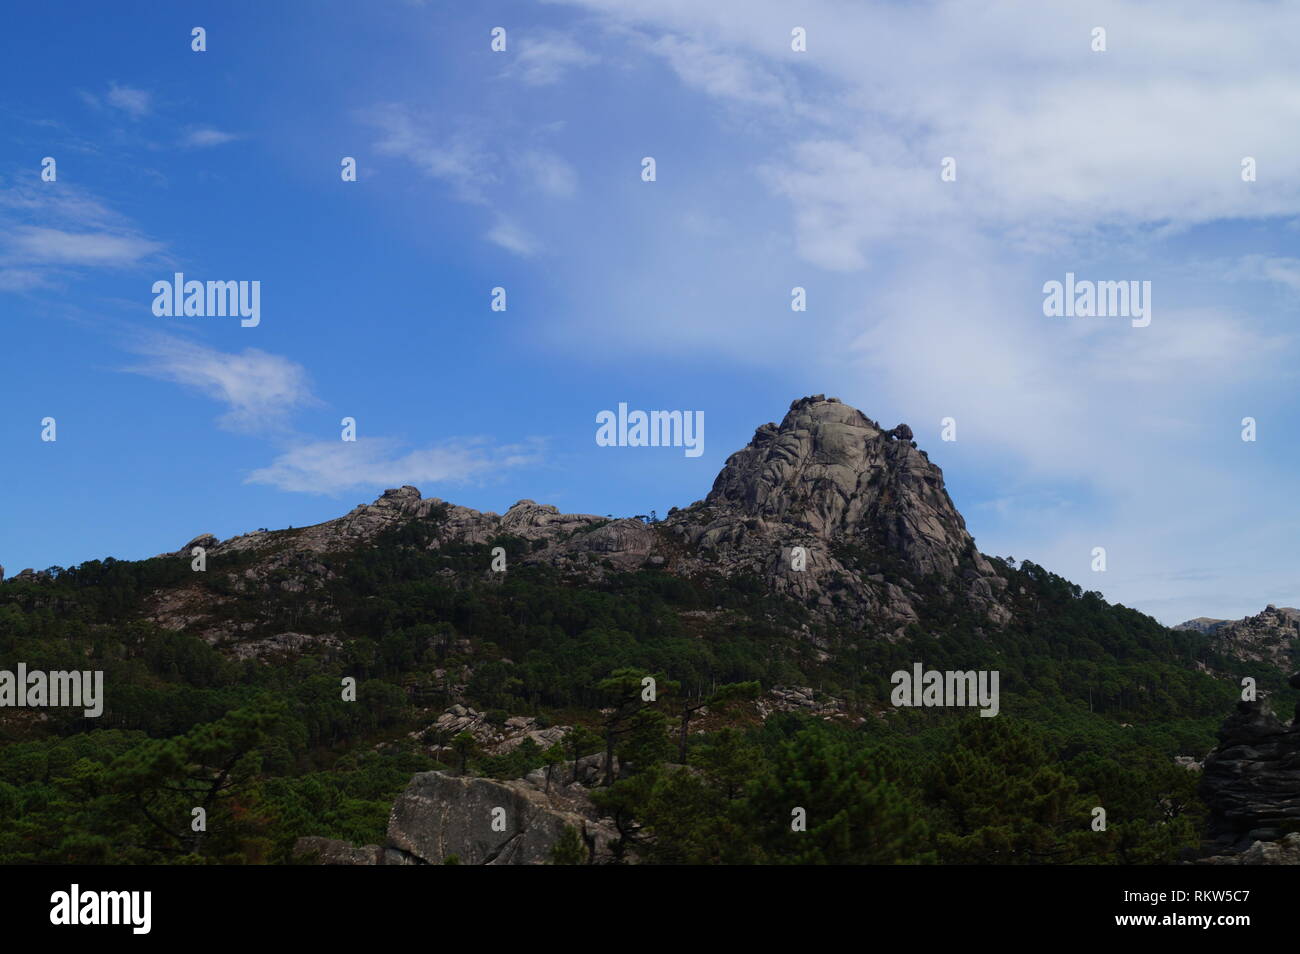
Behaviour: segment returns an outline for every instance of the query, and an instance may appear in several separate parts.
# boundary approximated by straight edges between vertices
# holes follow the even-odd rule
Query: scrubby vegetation
[[[147,863],[284,863],[297,836],[324,835],[361,843],[381,841],[388,807],[414,771],[442,767],[504,777],[610,746],[636,770],[596,795],[624,832],[622,848],[657,863],[1150,863],[1171,861],[1200,838],[1203,810],[1194,793],[1196,776],[1173,763],[1175,754],[1202,755],[1236,697],[1231,679],[1241,666],[1212,654],[1200,634],[1173,631],[1029,563],[1000,562],[1017,620],[1003,631],[936,596],[903,641],[827,629],[800,607],[743,580],[683,579],[656,570],[611,575],[598,585],[516,562],[504,578],[484,579],[491,545],[521,555],[527,543],[505,538],[483,545],[423,550],[430,525],[415,523],[360,552],[323,556],[330,574],[297,601],[296,631],[339,636],[339,646],[269,663],[236,660],[196,637],[166,631],[142,618],[146,596],[161,588],[198,585],[223,598],[218,613],[271,630],[285,611],[284,593],[235,584],[250,558],[214,558],[203,575],[177,559],[90,562],[39,580],[0,583],[0,661],[40,670],[103,669],[107,702],[98,720],[69,709],[0,710],[0,863],[77,861]],[[430,674],[455,669],[470,672],[464,700],[482,710],[543,716],[579,727],[562,753],[527,744],[506,756],[486,756],[466,743],[453,766],[436,764],[414,734],[451,700],[448,682]],[[1002,715],[986,720],[971,711],[891,710],[889,675],[920,660],[930,669],[999,669]],[[828,721],[785,713],[760,721],[748,696],[781,685],[810,686],[841,701],[844,718]],[[645,672],[660,679],[660,701],[625,713],[616,733],[608,726],[632,679]],[[1289,709],[1293,700],[1278,674],[1251,673]],[[683,768],[680,725],[697,712],[708,712],[691,735]],[[791,805],[807,811],[807,833],[791,835]],[[357,702],[342,700],[342,677],[357,681]],[[1096,807],[1107,810],[1107,831],[1090,830]],[[194,808],[205,810],[206,831],[193,830]]]

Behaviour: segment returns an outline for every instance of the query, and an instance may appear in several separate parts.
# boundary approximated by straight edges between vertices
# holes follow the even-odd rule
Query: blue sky
[[[8,573],[100,557],[140,558],[176,548],[195,535],[320,522],[403,482],[460,504],[499,512],[525,496],[570,511],[632,515],[701,499],[727,456],[804,393],[836,395],[889,426],[905,420],[938,464],[982,551],[1032,560],[1168,622],[1300,604],[1295,556],[1297,217],[1300,212],[1300,71],[1290,48],[1300,13],[1271,3],[1090,4],[1076,11],[1008,1],[973,19],[968,4],[699,2],[376,3],[118,3],[108,24],[98,3],[53,3],[8,9],[0,49],[0,397],[0,559]],[[617,406],[704,411],[705,454],[688,459],[679,448],[598,448],[594,415]],[[1042,285],[1071,271],[1083,279],[1151,281],[1153,322],[1044,317]],[[261,320],[155,317],[151,286],[178,271],[193,279],[261,281]],[[357,418],[359,441],[339,440],[342,417]],[[340,180],[341,157],[357,158],[358,182]],[[794,285],[808,289],[808,312],[790,311]],[[1107,548],[1107,572],[1090,571],[1092,547]],[[940,441],[940,419],[957,419],[957,441]],[[656,157],[657,181],[641,181],[641,157]],[[942,157],[957,158],[957,181],[940,180]],[[506,287],[508,311],[489,309],[493,287]],[[190,50],[192,27],[207,29],[207,51]],[[57,442],[39,440],[45,416],[57,419]],[[1258,420],[1258,440],[1240,440],[1244,416]],[[1107,29],[1106,52],[1089,49],[1095,26]],[[1257,160],[1257,181],[1241,181],[1244,156]],[[495,26],[507,29],[505,52],[489,49]],[[792,28],[807,30],[807,51],[791,50]],[[40,179],[45,156],[57,160],[57,181]]]

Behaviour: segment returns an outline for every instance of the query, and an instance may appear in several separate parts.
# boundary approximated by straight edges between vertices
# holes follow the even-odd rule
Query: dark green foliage
[[[617,755],[626,775],[595,794],[623,833],[622,848],[652,863],[1169,863],[1198,839],[1203,815],[1192,774],[1173,764],[1174,754],[1203,755],[1233,703],[1244,665],[1213,653],[1202,635],[1170,631],[1139,612],[1113,605],[1030,562],[996,561],[1015,619],[997,629],[933,580],[914,581],[927,598],[905,641],[819,622],[797,603],[777,598],[757,578],[678,577],[661,569],[609,574],[597,584],[524,562],[532,544],[516,538],[430,548],[446,515],[442,508],[355,552],[318,555],[327,573],[306,572],[301,592],[241,582],[254,554],[210,557],[207,573],[193,574],[186,558],[92,561],[37,582],[0,582],[0,668],[23,660],[32,669],[103,669],[107,691],[103,717],[89,720],[73,709],[49,709],[41,722],[0,709],[0,863],[102,863],[285,862],[296,837],[321,834],[362,844],[382,842],[388,808],[414,772],[440,768],[507,779],[600,751]],[[167,631],[143,619],[151,593],[198,586],[215,621],[245,626],[248,639],[291,631],[339,638],[341,646],[265,662],[235,660],[199,639]],[[472,737],[422,740],[453,747],[440,766],[408,737],[453,700],[450,688],[468,666],[467,700],[498,726],[515,713],[578,727],[547,752],[529,740],[506,754],[485,755]],[[995,720],[943,710],[890,710],[890,674],[920,661],[928,669],[998,669],[1002,712]],[[750,700],[773,685],[808,685],[844,700],[859,723],[827,723],[778,714],[759,724]],[[846,549],[836,555],[855,571],[896,577],[903,569],[873,551]],[[1275,672],[1251,670],[1280,711],[1291,712],[1296,696]],[[295,531],[281,531],[273,544],[291,556],[285,581],[313,561],[291,554]],[[574,864],[587,848],[566,834],[554,861]],[[492,545],[506,547],[511,570],[487,575]],[[340,679],[357,679],[357,703],[342,701]],[[194,807],[208,808],[205,834],[190,828]],[[655,674],[657,698],[641,696],[645,675]],[[795,808],[806,812],[806,831],[790,830]],[[1097,807],[1106,810],[1107,831],[1091,829]]]

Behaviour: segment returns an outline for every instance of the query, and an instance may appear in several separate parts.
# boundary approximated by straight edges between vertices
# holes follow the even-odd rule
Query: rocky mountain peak
[[[257,586],[304,554],[341,551],[372,544],[387,530],[438,513],[427,546],[431,549],[451,543],[483,544],[503,534],[531,541],[526,562],[547,563],[576,575],[598,580],[607,572],[655,567],[684,576],[706,573],[759,576],[774,590],[821,612],[897,632],[916,619],[922,579],[934,579],[943,591],[973,604],[997,625],[1010,618],[1001,593],[1006,583],[979,552],[945,489],[942,472],[916,444],[906,423],[887,429],[837,398],[814,395],[794,400],[781,423],[759,426],[749,444],[728,459],[707,497],[653,525],[638,518],[607,519],[591,514],[569,514],[525,498],[501,514],[478,511],[422,496],[414,486],[395,488],[331,521],[287,531],[250,533],[221,542],[203,538],[214,552],[265,550],[270,556],[244,575]],[[164,622],[199,609],[167,605],[155,615]]]
[[[973,541],[944,487],[942,472],[916,445],[906,423],[887,430],[858,410],[832,398],[816,395],[795,400],[780,425],[768,424],[758,428],[750,444],[729,458],[704,503],[762,520],[786,524],[824,540],[856,543],[887,548],[917,573],[951,576],[974,551]]]
[[[1269,604],[1261,613],[1238,620],[1229,620],[1201,617],[1184,622],[1172,628],[1201,632],[1211,637],[1211,643],[1217,650],[1248,662],[1264,662],[1287,669],[1292,658],[1292,650],[1300,636],[1300,610]]]

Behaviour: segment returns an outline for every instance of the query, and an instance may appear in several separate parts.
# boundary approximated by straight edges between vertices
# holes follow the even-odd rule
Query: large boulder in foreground
[[[1226,720],[1219,732],[1220,744],[1206,759],[1199,792],[1210,810],[1209,836],[1218,847],[1244,851],[1257,841],[1280,842],[1290,833],[1300,832],[1300,719],[1287,726],[1258,702],[1240,702],[1235,713]]]
[[[591,818],[590,802],[581,786],[554,786],[549,794],[527,780],[500,781],[453,776],[438,771],[416,774],[395,803],[390,816],[385,863],[413,863],[442,864],[454,857],[460,864],[544,864],[551,861],[552,850],[568,826],[576,829],[587,846],[589,863],[611,860],[609,845],[618,835],[612,828]]]
[[[1245,851],[1235,854],[1210,857],[1196,862],[1203,865],[1300,865],[1300,832],[1287,835],[1282,841],[1274,842],[1258,841]]]
[[[527,778],[505,781],[452,775],[434,770],[414,775],[390,812],[386,845],[357,848],[345,842],[315,837],[298,839],[293,852],[298,861],[331,865],[406,865],[459,863],[483,865],[544,864],[552,862],[552,852],[568,827],[576,830],[586,850],[586,864],[605,864],[616,859],[612,847],[619,835],[612,823],[598,818],[583,782],[593,783],[599,775],[600,756],[591,756],[578,761],[555,765],[549,774],[544,769],[531,772]]]

